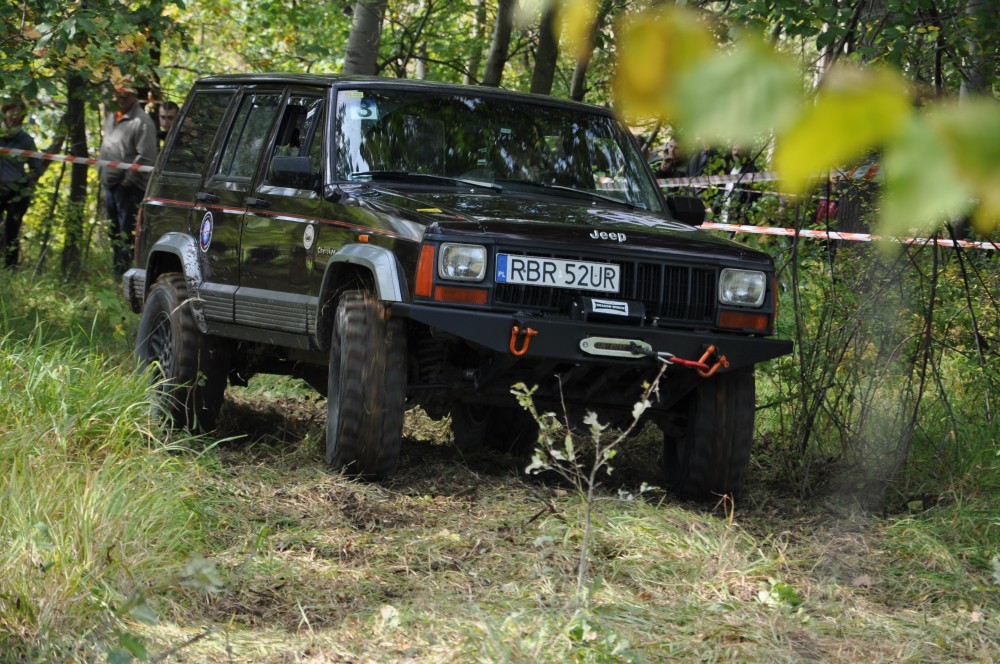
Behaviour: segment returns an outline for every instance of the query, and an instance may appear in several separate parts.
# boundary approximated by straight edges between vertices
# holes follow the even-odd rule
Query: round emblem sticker
[[[213,217],[211,212],[206,212],[201,222],[200,235],[200,248],[202,252],[207,252],[211,243],[213,228]]]
[[[308,250],[312,247],[315,237],[315,230],[313,225],[309,223],[305,228],[303,236],[303,244],[305,249]]]

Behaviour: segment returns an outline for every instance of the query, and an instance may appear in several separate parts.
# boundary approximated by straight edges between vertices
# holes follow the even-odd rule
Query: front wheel
[[[168,273],[160,276],[151,288],[145,302],[137,333],[135,351],[139,371],[146,371],[152,364],[157,393],[157,407],[175,427],[198,431],[213,430],[222,403],[230,366],[229,346],[224,341],[201,333],[195,320],[184,274]]]
[[[371,295],[351,290],[341,296],[335,315],[331,343],[327,396],[328,400],[328,416],[326,438],[326,460],[332,467],[365,477],[386,478],[395,471],[401,444],[405,404],[406,380],[406,339],[404,321],[391,317],[387,307]]]
[[[680,494],[696,498],[712,498],[724,495],[737,496],[741,493],[750,456],[754,431],[755,387],[754,368],[751,367],[720,374],[700,382],[696,388],[680,402],[662,424],[664,435],[662,470],[667,484]]]

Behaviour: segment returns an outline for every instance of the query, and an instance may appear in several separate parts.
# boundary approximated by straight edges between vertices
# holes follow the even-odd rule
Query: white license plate
[[[618,292],[620,283],[620,266],[616,264],[579,261],[504,254],[497,254],[496,282],[500,283],[519,284],[610,292]]]

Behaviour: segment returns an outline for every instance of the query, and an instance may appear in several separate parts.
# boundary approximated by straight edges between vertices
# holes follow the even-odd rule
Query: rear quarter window
[[[177,132],[165,158],[163,170],[173,172],[200,174],[209,159],[213,142],[234,94],[233,92],[206,92],[195,93],[189,101]]]
[[[247,95],[242,101],[224,150],[221,162],[216,175],[226,178],[252,178],[279,106],[280,95],[271,93]]]

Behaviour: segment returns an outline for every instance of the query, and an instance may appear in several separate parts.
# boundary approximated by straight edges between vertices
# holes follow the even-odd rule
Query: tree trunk
[[[483,51],[482,44],[485,40],[485,35],[486,13],[487,9],[485,0],[477,0],[475,12],[475,24],[472,42],[474,45],[466,62],[466,72],[464,78],[464,84],[474,84],[478,82],[478,73],[482,60]]]
[[[570,98],[577,101],[583,101],[587,89],[586,84],[586,76],[596,45],[596,38],[598,33],[603,27],[611,10],[611,0],[603,0],[593,22],[588,38],[588,47],[581,55],[576,62],[572,76],[570,92]]]
[[[84,233],[84,220],[86,208],[88,167],[82,164],[74,164],[71,171],[69,204],[64,229],[65,236],[61,260],[61,270],[63,278],[68,281],[74,279],[80,273]],[[89,157],[87,148],[84,93],[86,83],[80,76],[72,74],[67,77],[67,96],[66,129],[69,140],[69,149],[72,156],[85,158]]]
[[[498,11],[491,44],[482,81],[483,85],[495,87],[499,87],[502,79],[503,70],[506,63],[513,22],[513,15],[517,0],[499,0]]]
[[[968,50],[968,61],[965,70],[967,74],[963,79],[960,90],[960,99],[965,99],[972,95],[984,94],[987,88],[983,47],[979,40],[981,35],[976,31],[970,31],[970,35],[966,39]],[[968,0],[966,6],[966,14],[970,23],[975,26],[983,19],[987,9],[987,0]]]
[[[381,35],[381,26],[388,0],[358,0],[354,7],[352,25],[345,53],[345,60],[342,73],[346,75],[376,75],[378,71],[377,59],[378,55]]]
[[[557,21],[558,5],[554,2],[549,4],[543,13],[539,27],[539,39],[535,57],[535,65],[533,71],[530,92],[545,95],[551,94],[559,51],[560,26]]]
[[[418,80],[425,80],[427,75],[427,58],[426,43],[424,42],[418,47],[416,57],[414,78]]]

